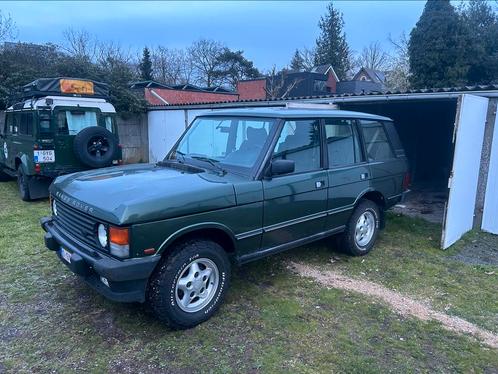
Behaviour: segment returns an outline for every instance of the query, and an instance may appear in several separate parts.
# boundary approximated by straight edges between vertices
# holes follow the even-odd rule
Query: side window
[[[23,112],[22,114],[21,112],[20,123],[19,134],[24,135],[33,135],[33,113],[31,112]]]
[[[325,120],[325,129],[327,149],[329,167],[337,167],[355,164],[356,163],[361,162],[361,153],[357,137],[354,131],[354,120],[348,119],[342,119],[330,118]]]
[[[20,126],[21,118],[21,113],[17,113],[19,112],[13,114],[13,121],[11,133],[14,134],[18,134]]]
[[[11,113],[6,113],[5,121],[5,125],[4,134],[11,134],[13,130],[13,114]]]
[[[292,121],[286,121],[283,127],[273,153],[273,159],[286,159],[295,161],[295,173],[317,170],[321,168],[320,133],[318,120],[294,120]]]
[[[365,120],[361,120],[361,127],[365,144],[366,155],[369,161],[382,161],[394,158],[394,153],[388,140],[386,132],[382,123],[377,121]]]

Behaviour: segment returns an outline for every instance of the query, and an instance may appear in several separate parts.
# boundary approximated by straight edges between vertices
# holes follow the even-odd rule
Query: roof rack
[[[331,110],[335,110],[339,109],[337,105],[330,103],[306,103],[292,102],[288,102],[285,107],[289,109],[314,109]]]

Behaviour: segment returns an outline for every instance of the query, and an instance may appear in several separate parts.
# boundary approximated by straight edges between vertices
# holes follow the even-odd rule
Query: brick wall
[[[238,94],[217,93],[211,92],[204,92],[184,90],[167,89],[157,88],[145,88],[145,98],[150,105],[164,105],[166,104],[153,95],[150,90],[152,90],[159,95],[171,105],[177,104],[194,103],[228,101],[234,101],[238,100],[239,96]]]
[[[261,79],[249,80],[243,81],[239,81],[237,85],[237,91],[239,94],[240,100],[263,99],[265,99],[267,95],[265,90],[266,86],[266,77]]]
[[[337,91],[337,82],[333,73],[332,70],[329,70],[327,81],[327,87],[329,87],[329,92],[332,93],[336,93]]]

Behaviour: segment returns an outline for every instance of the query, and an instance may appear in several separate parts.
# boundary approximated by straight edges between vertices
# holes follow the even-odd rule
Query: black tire
[[[189,239],[174,246],[170,256],[164,258],[152,276],[150,280],[147,292],[147,302],[153,314],[160,320],[164,322],[172,329],[185,329],[193,327],[209,319],[219,307],[229,286],[231,265],[224,248],[209,239]],[[209,301],[201,310],[188,312],[182,309],[177,298],[181,291],[177,290],[177,283],[185,271],[189,272],[192,263],[203,260],[207,259],[216,265],[218,272],[218,279],[217,286],[213,288]]]
[[[26,176],[23,171],[21,166],[19,166],[17,172],[17,180],[19,191],[20,196],[23,201],[31,201],[29,186],[28,180],[29,176]]]
[[[13,179],[11,176],[0,170],[0,182],[4,182],[9,181]]]
[[[74,137],[74,151],[77,158],[85,165],[92,168],[98,168],[110,166],[115,157],[118,147],[118,142],[115,136],[109,131],[103,127],[97,126],[92,126],[82,130]]]
[[[346,228],[339,238],[339,242],[342,249],[352,255],[357,256],[363,256],[370,252],[374,246],[380,229],[380,210],[378,205],[369,200],[361,200],[353,212],[346,226]],[[360,218],[365,213],[368,215],[372,215],[374,220],[372,237],[365,243],[359,242],[356,236],[356,232],[357,224]]]

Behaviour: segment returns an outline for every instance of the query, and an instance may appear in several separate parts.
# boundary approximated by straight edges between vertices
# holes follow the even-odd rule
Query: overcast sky
[[[255,66],[265,71],[273,66],[282,67],[288,64],[296,48],[312,47],[319,32],[318,21],[325,12],[327,3],[322,1],[266,2],[115,2],[8,2],[0,2],[0,11],[11,15],[17,24],[19,41],[42,43],[48,42],[61,43],[63,30],[69,27],[79,29],[83,28],[96,35],[100,40],[117,42],[136,51],[145,45],[152,47],[159,45],[181,48],[200,38],[210,38],[223,42],[231,48],[244,50],[246,57],[254,61]],[[403,32],[409,33],[422,13],[425,1],[335,1],[335,5],[343,12],[347,37],[352,49],[358,51],[372,41],[379,41],[389,49],[388,35],[398,36]]]

